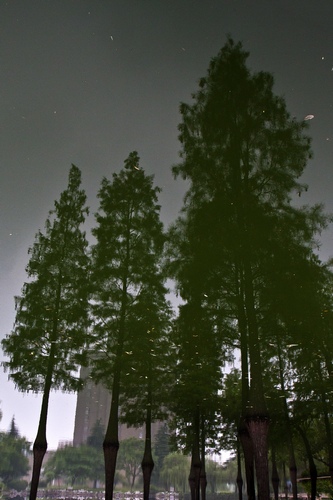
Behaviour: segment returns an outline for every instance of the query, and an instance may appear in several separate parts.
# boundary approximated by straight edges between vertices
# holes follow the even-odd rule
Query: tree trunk
[[[326,395],[321,388],[321,392],[320,394],[323,412],[327,443],[328,452],[329,472],[331,479],[333,485],[333,443],[331,425],[329,417],[329,412],[326,400]],[[317,369],[320,383],[320,387],[322,388],[324,387],[324,383],[322,375],[321,368],[318,361]]]
[[[250,437],[248,429],[243,418],[241,418],[240,423],[238,428],[238,432],[239,440],[242,446],[244,457],[247,490],[248,500],[255,500],[255,490],[254,467],[254,454],[252,441]]]
[[[275,450],[273,446],[272,451],[272,474],[271,478],[274,494],[274,500],[278,500],[279,490],[279,483],[280,481],[277,468]]]
[[[192,457],[190,469],[190,473],[188,479],[191,497],[191,500],[196,500],[196,491],[195,476],[195,472],[193,464],[193,455]]]
[[[148,404],[146,420],[146,427],[145,446],[143,459],[141,465],[142,466],[144,491],[143,498],[145,500],[149,500],[150,485],[152,472],[154,467],[154,463],[152,455],[151,438],[151,399],[148,395]]]
[[[237,440],[237,476],[236,481],[238,492],[238,500],[242,500],[243,481],[242,477],[241,464],[240,442],[238,437]]]
[[[200,474],[201,470],[200,451],[200,447],[199,443],[200,437],[200,418],[199,409],[197,408],[194,415],[192,431],[192,449],[191,466],[189,478],[189,483],[191,494],[191,500],[200,500]]]
[[[205,420],[202,414],[201,419],[201,461],[200,482],[201,496],[201,500],[206,500],[206,496],[207,480],[205,465],[205,432]]]
[[[246,418],[250,436],[253,444],[256,472],[258,496],[258,500],[266,500],[270,498],[269,481],[268,452],[268,436],[269,420],[265,401],[262,374],[262,367],[255,302],[251,264],[248,257],[244,254],[244,280],[245,306],[248,328],[248,342],[250,365],[250,404],[246,412]]]
[[[41,412],[40,417],[38,430],[36,438],[34,442],[33,449],[33,467],[32,476],[29,499],[32,500],[36,500],[42,464],[45,454],[47,450],[46,429],[47,418],[49,397],[50,391],[50,383],[49,388],[45,387],[42,402]]]
[[[119,420],[119,408],[120,384],[122,365],[122,359],[125,334],[125,320],[127,308],[127,281],[129,254],[129,237],[127,237],[126,244],[126,250],[125,271],[122,283],[122,294],[120,318],[119,323],[118,342],[116,354],[116,358],[114,364],[114,372],[112,388],[110,414],[105,437],[103,443],[103,447],[105,466],[105,500],[112,500],[113,496],[114,480],[116,468],[117,456],[119,448],[118,426]]]
[[[105,466],[105,500],[112,500],[117,457],[119,447],[118,430],[119,393],[120,389],[120,370],[116,366],[114,377],[112,391],[112,396],[110,414],[106,434],[103,443],[103,447]]]
[[[283,405],[284,413],[286,428],[286,436],[288,445],[289,455],[289,468],[290,478],[292,485],[292,492],[293,500],[297,500],[298,496],[297,472],[297,468],[294,450],[292,435],[292,429],[291,429],[289,413],[287,402],[287,398],[285,389],[284,376],[283,364],[279,339],[276,339],[277,346],[279,365],[279,375],[280,381],[281,391],[283,395]]]
[[[247,488],[248,500],[255,500],[254,460],[253,447],[246,424],[245,419],[246,412],[249,404],[249,379],[248,356],[248,336],[246,322],[246,317],[244,307],[244,301],[243,278],[242,274],[240,270],[240,266],[236,266],[236,279],[239,288],[238,293],[237,309],[238,311],[238,323],[240,335],[241,361],[241,376],[242,384],[241,388],[242,392],[242,414],[238,426],[238,440],[242,447],[244,456],[245,470]],[[242,495],[242,492],[238,493]]]
[[[308,458],[309,465],[309,469],[311,484],[311,500],[316,500],[317,496],[317,469],[314,461],[312,452],[309,441],[308,440],[306,434],[303,429],[299,426],[297,426],[297,429],[303,440]]]
[[[33,447],[33,467],[32,476],[29,499],[32,500],[36,500],[37,496],[40,474],[43,461],[47,448],[46,430],[47,422],[49,399],[52,383],[56,347],[56,342],[58,326],[58,317],[61,293],[61,271],[58,283],[53,323],[51,339],[51,344],[47,370],[43,394],[39,425],[35,441]]]
[[[268,431],[269,423],[268,418],[259,416],[254,416],[249,418],[247,424],[249,429],[249,433],[253,444],[256,471],[258,494],[258,500],[267,500],[270,498],[269,481],[268,454],[267,444],[268,440]]]

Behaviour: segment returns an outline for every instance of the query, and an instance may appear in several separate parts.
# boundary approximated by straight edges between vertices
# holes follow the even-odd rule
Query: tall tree
[[[118,173],[113,174],[112,182],[104,178],[98,195],[100,202],[99,212],[96,216],[97,226],[93,231],[97,241],[92,250],[93,266],[93,281],[94,291],[92,309],[95,320],[93,331],[96,355],[93,360],[93,375],[96,380],[102,380],[112,393],[110,416],[103,445],[105,460],[106,486],[106,500],[112,500],[114,477],[119,444],[118,433],[119,398],[125,381],[121,378],[131,369],[135,350],[134,340],[142,334],[140,327],[144,306],[147,315],[147,303],[146,298],[151,296],[153,291],[162,288],[159,267],[165,238],[159,216],[160,208],[157,197],[160,190],[153,185],[153,177],[146,175],[139,165],[139,156],[133,151],[125,161],[124,168]],[[152,305],[156,315],[156,300]],[[145,339],[149,328],[145,328]]]
[[[23,437],[21,437],[18,429],[15,424],[14,418],[13,417],[8,433],[0,432],[0,478],[6,486],[8,488],[17,489],[19,480],[29,472],[29,465],[28,456],[31,444]]]
[[[117,470],[125,472],[125,476],[131,491],[133,491],[134,486],[137,479],[140,475],[141,471],[141,462],[144,448],[144,444],[143,440],[132,437],[122,441],[118,459],[117,464]]]
[[[97,481],[102,480],[104,471],[103,456],[102,450],[85,445],[78,446],[80,447],[66,446],[55,451],[47,462],[45,468],[45,475],[50,481],[56,478],[60,478],[65,482],[69,483],[73,487],[76,485],[86,485],[88,478],[94,482],[94,489],[97,485]]]
[[[16,316],[13,330],[2,342],[3,349],[9,358],[4,364],[16,386],[23,391],[43,392],[43,396],[38,431],[33,447],[34,461],[30,495],[31,500],[36,498],[41,466],[47,448],[46,429],[49,397],[51,389],[76,390],[82,385],[77,373],[85,349],[88,305],[88,258],[86,252],[87,244],[85,233],[82,228],[87,213],[85,192],[81,189],[81,171],[73,164],[69,173],[68,187],[61,195],[46,221],[44,235],[40,230],[36,236],[35,242],[29,251],[30,259],[26,269],[29,281],[24,284],[21,297],[16,297]]]
[[[292,192],[301,193],[305,188],[298,180],[310,156],[310,139],[305,135],[306,123],[290,118],[284,100],[273,93],[273,76],[265,72],[252,73],[246,65],[248,55],[240,43],[236,44],[229,38],[219,54],[211,61],[207,76],[199,80],[199,89],[193,96],[194,104],[181,104],[182,121],[180,125],[181,163],[173,168],[174,174],[179,175],[190,182],[183,211],[184,224],[196,228],[198,270],[205,269],[205,274],[200,274],[200,279],[206,279],[206,295],[219,286],[219,300],[233,316],[239,330],[243,378],[243,419],[253,444],[259,500],[266,500],[269,496],[269,480],[267,440],[269,421],[264,392],[261,344],[266,332],[262,326],[263,308],[260,301],[266,280],[274,265],[275,254],[272,250],[283,228],[298,218],[298,211],[291,206]],[[304,225],[309,245],[312,240],[313,231],[320,223],[317,216],[311,227]],[[316,217],[320,208],[307,215]]]

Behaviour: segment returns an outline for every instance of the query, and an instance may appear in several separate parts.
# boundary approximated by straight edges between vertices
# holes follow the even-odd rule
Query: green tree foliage
[[[7,488],[14,488],[18,480],[27,474],[29,470],[28,456],[30,448],[30,444],[24,437],[20,437],[19,432],[16,426],[13,418],[10,429],[7,433],[3,432],[0,433],[0,478],[1,480]]]
[[[95,488],[98,480],[102,480],[104,476],[104,463],[102,449],[98,450],[89,446],[83,445],[79,447],[68,446],[58,449],[51,457],[46,464],[44,473],[48,480],[61,479],[72,487],[81,485],[87,485],[87,480],[93,480]]]
[[[170,432],[167,424],[165,422],[158,430],[155,436],[154,445],[154,454],[156,458],[156,462],[154,470],[154,474],[156,474],[158,483],[161,470],[163,466],[164,458],[171,452],[170,445]]]
[[[93,366],[92,373],[95,380],[103,382],[112,391],[112,398],[110,416],[103,445],[106,464],[106,498],[111,500],[119,441],[118,430],[119,397],[126,383],[126,373],[139,369],[138,384],[143,384],[142,397],[147,401],[147,386],[149,361],[153,356],[155,347],[151,345],[147,352],[147,362],[143,361],[139,338],[144,335],[142,342],[145,346],[149,341],[149,336],[156,337],[155,331],[160,332],[160,322],[157,316],[157,309],[165,303],[163,297],[164,289],[159,266],[165,238],[159,216],[160,209],[157,199],[159,188],[153,186],[153,176],[147,176],[139,165],[139,158],[136,152],[132,152],[126,160],[124,167],[120,172],[113,174],[112,182],[104,178],[99,192],[100,208],[96,216],[97,226],[92,230],[97,242],[92,248],[94,293],[92,307],[92,312],[95,319],[93,334],[94,350],[97,354],[92,361]],[[139,406],[143,413],[147,402]],[[165,314],[161,310],[161,318]]]
[[[314,233],[326,223],[320,207],[296,209],[291,203],[293,193],[301,193],[305,188],[298,180],[310,156],[310,139],[305,135],[306,121],[298,122],[289,115],[284,100],[273,93],[273,76],[264,72],[252,73],[246,65],[248,54],[241,45],[229,39],[218,55],[211,60],[207,75],[199,81],[199,89],[193,96],[193,104],[181,104],[182,122],[179,127],[182,146],[181,163],[173,168],[175,176],[180,175],[190,183],[180,224],[186,229],[178,244],[179,257],[174,270],[184,299],[193,298],[193,290],[200,289],[209,297],[214,295],[216,303],[234,322],[238,330],[238,341],[242,359],[243,418],[252,441],[255,455],[259,499],[269,498],[268,450],[267,446],[268,418],[263,381],[264,365],[262,350],[270,330],[265,323],[268,300],[279,309],[280,303],[274,300],[269,290],[279,290],[283,280],[292,283],[293,264],[298,264],[294,257],[303,255],[302,264],[307,264],[314,244]],[[289,303],[289,311],[298,296],[287,293],[288,299],[280,304]],[[280,309],[274,317],[285,312]],[[298,305],[304,303],[301,296]]]
[[[72,164],[69,174],[68,187],[61,195],[46,221],[44,233],[38,232],[34,243],[29,251],[30,259],[26,269],[29,280],[24,284],[21,297],[16,297],[16,317],[13,331],[2,342],[2,347],[9,360],[4,362],[4,366],[10,373],[10,377],[21,391],[43,392],[43,398],[39,425],[34,447],[34,466],[30,497],[35,500],[42,461],[47,448],[46,429],[49,396],[51,389],[76,390],[81,387],[81,382],[77,375],[78,368],[82,360],[82,354],[86,346],[88,275],[87,239],[81,228],[87,213],[85,192],[81,189],[81,174],[78,168]]]
[[[15,421],[15,417],[13,416],[10,427],[9,431],[9,435],[14,438],[20,437],[19,436],[19,431],[16,425]]]
[[[130,488],[132,492],[136,481],[141,475],[141,463],[144,450],[144,440],[132,437],[121,441],[117,463],[117,471],[124,471],[127,484]]]
[[[95,422],[95,423],[90,434],[87,439],[87,445],[99,450],[102,449],[103,442],[105,434],[105,430],[103,425],[101,423],[100,419]]]
[[[188,492],[188,477],[190,466],[190,457],[177,453],[171,453],[164,458],[163,465],[161,472],[161,478],[169,492],[173,487],[175,491],[183,493]]]

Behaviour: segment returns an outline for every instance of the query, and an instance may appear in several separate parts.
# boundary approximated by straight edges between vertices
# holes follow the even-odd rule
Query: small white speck
[[[113,42],[113,36],[110,36],[110,38]]]
[[[320,58],[323,60],[326,58],[323,56]]]

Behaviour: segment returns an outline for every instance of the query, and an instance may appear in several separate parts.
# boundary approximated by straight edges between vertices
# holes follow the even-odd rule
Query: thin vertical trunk
[[[292,485],[292,495],[293,500],[297,500],[298,496],[297,473],[297,468],[294,450],[292,435],[292,431],[291,427],[288,407],[284,381],[283,366],[280,343],[278,338],[277,340],[277,348],[279,364],[279,374],[281,390],[283,397],[283,407],[285,420],[286,432],[286,438],[288,446],[289,454],[289,466],[290,478]]]
[[[266,500],[270,498],[269,481],[268,450],[268,438],[269,420],[264,397],[264,390],[263,386],[260,347],[254,297],[253,283],[251,266],[247,258],[244,258],[244,279],[245,307],[248,327],[249,339],[249,350],[251,382],[250,385],[250,405],[247,412],[246,418],[250,436],[253,444],[256,472],[258,496],[258,500]]]
[[[317,470],[313,457],[311,448],[308,440],[306,434],[300,426],[297,426],[297,429],[303,440],[306,450],[308,458],[309,466],[309,470],[311,482],[311,500],[316,500],[317,496]]]
[[[277,468],[276,459],[275,449],[276,448],[272,447],[272,473],[271,478],[274,494],[274,500],[278,500],[279,496],[279,485],[280,481],[278,472]]]
[[[328,450],[329,472],[331,479],[332,484],[333,482],[333,443],[331,425],[329,417],[329,412],[326,400],[326,395],[323,391],[324,384],[322,375],[321,366],[318,360],[317,369],[319,378],[320,386],[320,394],[323,412],[327,443]]]
[[[243,483],[241,466],[241,462],[240,443],[239,438],[237,438],[237,476],[236,480],[238,492],[238,500],[242,500],[243,496],[242,497]]]
[[[29,499],[32,500],[36,500],[42,464],[47,448],[46,430],[48,410],[49,398],[51,388],[54,360],[54,348],[52,343],[48,367],[48,371],[45,383],[38,429],[35,441],[33,447],[33,467],[32,476]]]
[[[247,488],[248,500],[255,500],[254,460],[253,447],[246,423],[246,414],[249,403],[249,379],[248,356],[248,336],[246,322],[246,317],[244,307],[243,277],[238,266],[236,269],[236,279],[239,285],[237,306],[238,312],[238,325],[240,336],[241,364],[241,378],[242,382],[241,386],[242,396],[242,412],[238,426],[238,439],[242,446],[244,456],[245,470]]]
[[[151,429],[151,403],[152,401],[150,383],[151,385],[151,373],[147,376],[149,377],[148,381],[149,385],[148,392],[148,403],[146,417],[146,422],[145,445],[144,454],[143,459],[141,464],[143,475],[144,496],[143,497],[144,500],[149,500],[150,485],[152,472],[154,467],[154,463],[152,455]]]
[[[39,424],[37,433],[33,448],[33,467],[32,476],[29,499],[32,500],[36,500],[42,464],[47,448],[46,430],[47,422],[49,399],[52,383],[56,351],[56,344],[58,329],[58,319],[60,304],[62,285],[62,271],[61,267],[58,271],[58,280],[56,292],[52,331],[50,338],[50,351],[44,387],[41,410]]]
[[[258,416],[256,417],[251,416],[247,423],[249,429],[249,433],[253,444],[256,471],[258,495],[258,500],[266,500],[270,498],[269,485],[268,462],[268,433],[269,423],[267,418]]]
[[[105,466],[105,500],[112,500],[117,457],[119,447],[118,428],[119,399],[120,387],[120,368],[118,368],[118,362],[115,367],[115,371],[113,381],[111,406],[109,419],[106,434],[103,443],[103,447]]]
[[[203,415],[201,417],[201,465],[200,478],[201,500],[206,500],[206,496],[207,480],[205,464],[205,421]]]
[[[125,319],[127,311],[127,286],[130,250],[129,244],[130,238],[130,224],[128,220],[126,240],[126,254],[124,268],[125,270],[122,279],[122,289],[121,306],[119,322],[118,342],[114,367],[110,414],[105,437],[103,443],[103,447],[105,467],[105,500],[112,500],[113,496],[114,480],[116,468],[117,456],[119,448],[118,423],[119,423],[119,408],[120,386],[122,363],[123,350],[125,338]]]
[[[243,450],[245,467],[246,479],[247,490],[248,500],[255,500],[255,490],[254,467],[254,457],[253,446],[245,420],[241,418],[238,428],[238,436]]]
[[[189,478],[189,483],[191,494],[191,500],[200,500],[200,475],[201,469],[200,450],[200,446],[199,442],[200,438],[200,419],[199,408],[197,408],[194,415],[192,431],[192,449],[191,466]]]

